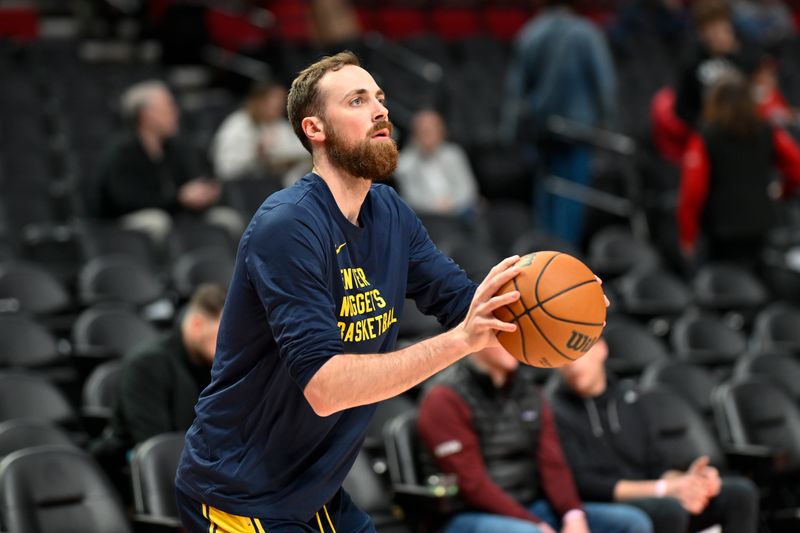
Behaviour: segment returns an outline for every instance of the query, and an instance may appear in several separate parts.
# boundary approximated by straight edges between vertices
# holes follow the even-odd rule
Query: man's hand
[[[710,499],[716,497],[719,493],[721,489],[721,481],[718,470],[714,467],[709,465],[709,458],[706,456],[701,456],[695,460],[689,468],[687,473],[698,476],[704,480],[707,490],[707,497]]]
[[[194,210],[201,210],[206,208],[215,203],[219,198],[221,194],[221,187],[219,183],[203,178],[197,178],[186,183],[179,189],[178,194],[179,203],[186,208]]]
[[[476,291],[465,319],[455,329],[461,339],[465,342],[467,353],[474,353],[488,346],[499,347],[499,343],[496,338],[496,331],[514,332],[517,325],[497,319],[492,312],[505,305],[511,304],[519,299],[520,295],[518,291],[511,291],[498,296],[494,296],[503,285],[519,274],[520,270],[516,265],[520,256],[512,256],[504,260],[492,269]]]
[[[585,514],[581,514],[576,516],[567,518],[564,521],[561,529],[561,533],[590,533],[590,531]]]
[[[688,473],[667,479],[667,495],[677,499],[684,508],[691,514],[699,514],[704,510],[708,503],[708,492],[707,485],[704,479],[698,475]]]
[[[540,523],[536,523],[536,527],[537,527],[540,533],[558,533],[550,527],[547,523],[543,522],[538,522]]]

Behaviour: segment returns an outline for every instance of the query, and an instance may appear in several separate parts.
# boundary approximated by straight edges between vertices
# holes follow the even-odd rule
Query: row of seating
[[[647,372],[641,383],[641,398],[656,426],[658,447],[672,467],[685,468],[697,456],[705,455],[723,471],[750,474],[769,495],[764,513],[779,518],[781,509],[798,506],[796,483],[800,465],[800,406],[797,402],[799,380],[787,381],[787,375],[800,375],[800,360],[784,357],[779,366],[775,356],[767,355],[741,362],[734,378],[706,392],[713,411],[710,419],[684,390],[695,381],[687,366],[666,373],[662,364]],[[64,418],[53,417],[48,421],[34,421],[11,417],[5,412],[0,419],[0,455],[6,456],[0,464],[0,509],[9,533],[56,531],[48,527],[53,516],[41,516],[42,508],[57,505],[62,513],[82,508],[84,517],[99,514],[105,517],[96,531],[107,531],[109,516],[127,524],[128,519],[110,485],[88,455],[73,448],[76,440],[55,424],[64,424]],[[458,508],[456,492],[447,477],[439,474],[416,437],[414,405],[404,396],[380,405],[363,450],[345,484],[357,503],[374,515],[379,531],[408,531],[408,526],[392,510],[392,503],[399,504],[408,523],[435,524],[446,513]],[[177,527],[173,482],[175,470],[183,445],[183,434],[164,434],[139,444],[131,456],[131,473],[135,509],[134,524],[158,524],[163,527]],[[49,477],[42,464],[58,470],[73,469],[69,491],[63,483],[48,484]],[[82,491],[100,491],[102,498],[82,499]],[[551,373],[549,389],[559,376]],[[88,521],[82,531],[94,531]],[[791,385],[794,395],[783,388]],[[113,531],[129,531],[127,526]],[[21,505],[27,501],[37,505]]]

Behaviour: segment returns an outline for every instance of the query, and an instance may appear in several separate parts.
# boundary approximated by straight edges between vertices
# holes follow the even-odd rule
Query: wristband
[[[585,514],[583,510],[579,509],[570,509],[563,517],[563,521],[566,522],[574,520],[580,518],[584,518]]]
[[[655,483],[655,496],[659,498],[665,497],[667,493],[667,480],[661,479]]]

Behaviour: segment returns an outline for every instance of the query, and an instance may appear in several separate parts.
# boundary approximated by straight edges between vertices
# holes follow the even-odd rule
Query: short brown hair
[[[214,319],[218,318],[222,312],[226,297],[226,290],[223,286],[213,283],[204,283],[199,285],[192,295],[187,307],[187,315],[194,312],[198,312]]]
[[[759,122],[758,114],[750,85],[744,76],[735,72],[724,74],[708,91],[703,111],[703,120],[706,125],[718,127],[725,131],[742,136],[746,136],[754,133]]]
[[[310,116],[322,116],[322,108],[318,85],[321,78],[329,71],[337,71],[347,65],[361,66],[359,59],[355,54],[349,51],[344,51],[334,55],[325,57],[301,71],[292,83],[288,96],[287,110],[290,122],[297,136],[306,149],[311,153],[311,144],[303,132],[301,124],[303,119]]]
[[[692,17],[695,25],[699,30],[711,23],[721,20],[730,20],[730,9],[727,0],[697,0],[692,7]]]

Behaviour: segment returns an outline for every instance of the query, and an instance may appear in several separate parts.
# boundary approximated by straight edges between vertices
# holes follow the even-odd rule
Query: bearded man
[[[516,292],[494,297],[499,288],[519,273],[516,256],[500,262],[479,286],[434,246],[418,218],[390,187],[377,183],[393,173],[398,156],[383,92],[353,54],[345,51],[309,66],[294,80],[288,98],[288,113],[293,129],[313,157],[314,170],[293,186],[269,197],[253,217],[240,242],[235,269],[221,321],[211,383],[200,396],[177,474],[177,499],[184,527],[190,532],[375,532],[370,516],[357,508],[341,486],[359,451],[376,402],[398,395],[470,353],[502,350],[496,339],[496,331],[514,331],[515,326],[495,319],[492,311],[519,298]],[[448,331],[395,352],[398,324],[405,299],[410,297],[423,312],[436,316]]]

